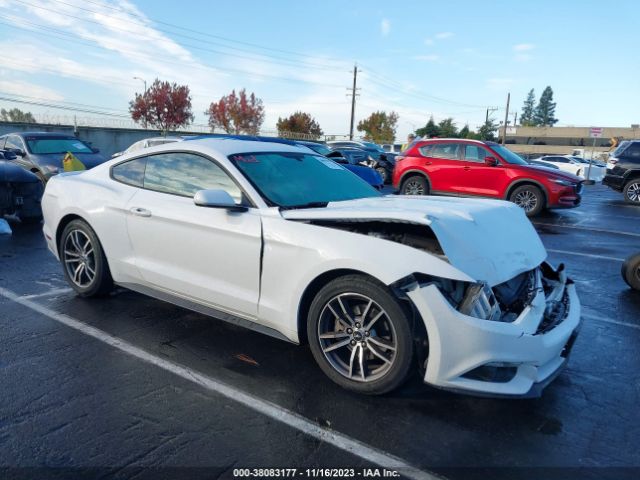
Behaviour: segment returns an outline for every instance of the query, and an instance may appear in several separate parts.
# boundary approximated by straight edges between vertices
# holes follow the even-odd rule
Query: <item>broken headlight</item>
[[[498,302],[491,288],[486,282],[471,284],[467,287],[465,295],[458,308],[461,313],[476,318],[485,320],[498,321],[502,321],[502,313]]]

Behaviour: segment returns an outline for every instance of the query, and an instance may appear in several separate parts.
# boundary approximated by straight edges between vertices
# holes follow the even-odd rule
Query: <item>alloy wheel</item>
[[[517,193],[514,199],[514,203],[524,209],[526,213],[533,211],[537,207],[538,203],[538,199],[534,192],[528,190],[524,190]]]
[[[402,192],[406,195],[424,195],[425,191],[423,186],[420,182],[416,181],[410,181],[408,182],[407,182],[404,188],[404,192]]]
[[[364,295],[355,293],[342,293],[331,298],[324,306],[318,324],[318,336],[323,354],[334,369],[343,376],[351,380],[361,382],[372,382],[384,376],[391,368],[396,360],[397,346],[397,337],[395,329],[386,311],[372,299]]]
[[[633,202],[640,202],[640,182],[636,182],[629,185],[629,186],[626,190],[626,194],[628,199]]]
[[[64,242],[62,255],[65,268],[71,281],[78,287],[85,288],[91,285],[95,278],[96,272],[96,260],[94,248],[88,235],[80,229],[75,229],[69,232]]]

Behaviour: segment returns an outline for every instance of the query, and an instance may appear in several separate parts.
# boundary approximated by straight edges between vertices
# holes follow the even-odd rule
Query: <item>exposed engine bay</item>
[[[442,258],[446,258],[443,250],[438,240],[432,230],[428,226],[411,223],[401,222],[365,221],[343,220],[315,220],[308,223],[329,228],[334,228],[387,240],[406,245],[410,247],[425,251]]]

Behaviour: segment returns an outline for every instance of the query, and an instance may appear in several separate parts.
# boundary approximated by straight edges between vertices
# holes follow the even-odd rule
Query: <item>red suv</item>
[[[579,206],[583,187],[581,178],[569,173],[545,167],[531,165],[520,157],[503,146],[493,142],[457,139],[429,139],[415,142],[410,148],[397,157],[393,175],[393,184],[402,194],[409,195],[437,194],[459,196],[476,196],[510,200],[523,208],[528,216],[533,216],[539,213],[545,208],[570,208]]]

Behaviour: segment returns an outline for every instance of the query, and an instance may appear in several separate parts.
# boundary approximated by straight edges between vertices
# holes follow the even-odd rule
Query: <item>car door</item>
[[[250,208],[245,212],[231,212],[225,209],[199,207],[194,204],[193,195],[202,189],[221,189],[226,191],[239,203],[248,202],[240,188],[223,168],[210,158],[187,152],[175,152],[147,156],[143,186],[128,202],[127,228],[134,252],[136,265],[146,285],[243,317],[253,319],[257,316],[260,270],[261,240],[261,221],[258,209]]]
[[[421,167],[429,177],[432,192],[437,193],[453,193],[460,192],[459,177],[461,144],[452,142],[437,142],[439,143],[428,144],[418,149],[423,159]]]
[[[458,192],[462,194],[475,195],[493,197],[500,197],[508,181],[508,173],[503,165],[499,163],[493,166],[485,165],[485,158],[489,156],[496,157],[481,145],[467,144],[463,146],[463,155],[461,160],[457,177]]]

